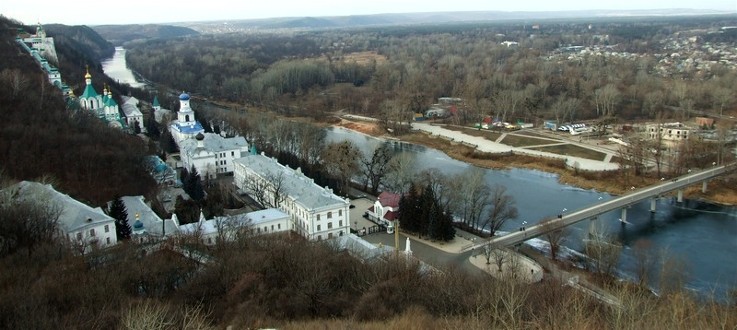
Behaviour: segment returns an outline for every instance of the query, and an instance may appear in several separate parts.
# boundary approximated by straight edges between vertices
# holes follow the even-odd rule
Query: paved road
[[[411,239],[411,249],[416,258],[440,269],[458,266],[462,270],[472,274],[483,274],[483,271],[471,264],[469,258],[473,252],[472,250],[457,254],[445,252],[436,248]],[[382,243],[386,246],[394,246],[394,234],[381,233],[377,233],[361,237],[365,240],[374,244]],[[406,236],[400,233],[400,248],[403,252],[405,248]]]

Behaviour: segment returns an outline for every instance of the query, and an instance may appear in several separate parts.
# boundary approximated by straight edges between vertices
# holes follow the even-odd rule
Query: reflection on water
[[[126,66],[125,56],[126,50],[122,47],[116,47],[113,57],[102,62],[103,70],[105,74],[118,82],[122,84],[127,84],[135,88],[141,88],[145,86],[145,84],[136,80],[132,71]]]
[[[664,198],[657,201],[657,211],[651,214],[649,200],[631,206],[627,211],[627,220],[630,224],[623,227],[618,220],[622,214],[617,210],[597,217],[603,228],[621,241],[624,246],[621,257],[618,271],[622,277],[634,278],[637,262],[633,247],[642,240],[648,244],[648,253],[654,256],[666,255],[676,259],[685,266],[687,287],[703,294],[715,294],[717,298],[724,299],[730,289],[737,287],[737,264],[733,253],[737,250],[737,209],[695,201],[687,201],[679,205],[671,198]],[[509,194],[515,198],[519,212],[519,218],[505,224],[503,230],[513,231],[520,227],[523,220],[533,224],[563,212],[571,212],[612,198],[608,194],[560,184],[556,175],[539,171],[522,169],[486,170],[485,180],[489,184],[500,184],[505,186]],[[440,151],[422,146],[402,142],[384,141],[342,128],[329,128],[327,136],[328,142],[351,141],[365,154],[369,154],[382,143],[389,143],[396,152],[407,152],[415,157],[418,171],[429,168],[436,168],[447,174],[458,174],[472,165],[452,159]],[[582,240],[588,232],[589,221],[583,221],[568,229],[565,245],[579,251],[583,250]],[[660,268],[659,263],[651,268]]]

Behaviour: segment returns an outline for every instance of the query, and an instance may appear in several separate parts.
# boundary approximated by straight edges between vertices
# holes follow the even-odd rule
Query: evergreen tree
[[[182,184],[182,188],[187,194],[190,189],[188,185],[190,184],[189,177],[189,172],[187,168],[182,168],[180,172],[180,176],[179,178]]]
[[[186,224],[195,222],[199,220],[200,209],[197,203],[193,199],[185,200],[181,195],[176,198],[175,204],[175,210],[174,212],[179,220],[180,224]]]
[[[125,240],[130,239],[132,230],[130,225],[127,220],[128,216],[127,210],[121,198],[117,196],[113,201],[109,208],[108,213],[109,216],[115,219],[115,228],[116,232],[117,240]]]
[[[431,185],[428,184],[423,190],[422,194],[418,203],[420,216],[418,218],[418,222],[417,224],[419,233],[431,236],[438,217],[437,211],[434,206],[435,202],[435,195]]]
[[[213,132],[212,128],[210,124],[205,117],[200,115],[201,114],[196,111],[194,111],[195,113],[195,118],[197,118],[203,128],[205,133],[211,133]]]
[[[453,218],[452,214],[450,210],[446,210],[441,218],[440,222],[438,224],[438,235],[437,240],[448,241],[452,240],[455,236],[455,229],[453,226]]]
[[[179,149],[173,137],[169,131],[168,130],[164,130],[161,134],[160,140],[159,141],[161,149],[167,152],[168,153],[174,153],[179,151]]]
[[[146,133],[151,139],[155,140],[159,140],[161,136],[161,133],[159,129],[158,124],[155,120],[155,116],[152,109],[151,113],[150,114],[146,120],[144,120],[144,125],[146,129]]]
[[[401,227],[405,230],[413,232],[417,232],[418,227],[417,225],[419,216],[418,211],[418,199],[417,190],[413,183],[408,192],[400,197],[399,208],[399,218],[401,222]]]
[[[189,174],[187,179],[188,183],[184,187],[185,190],[193,200],[198,201],[202,201],[205,195],[204,190],[200,176],[196,168],[193,165],[190,169]]]
[[[140,125],[138,121],[135,121],[133,126],[133,130],[135,134],[139,134],[141,133],[141,129]]]

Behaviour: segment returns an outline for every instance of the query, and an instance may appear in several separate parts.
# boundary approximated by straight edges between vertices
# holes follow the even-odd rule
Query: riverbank
[[[558,175],[559,182],[565,184],[588,190],[594,190],[620,196],[632,188],[644,187],[658,183],[660,178],[628,175],[624,172],[619,170],[599,171],[587,171],[568,168],[563,160],[550,158],[516,154],[506,154],[502,155],[479,152],[474,148],[469,146],[444,139],[430,136],[424,133],[414,132],[397,137],[388,135],[379,128],[378,123],[343,119],[335,125],[379,138],[400,140],[406,142],[421,145],[441,151],[450,157],[482,168],[497,169],[522,168],[541,171]],[[733,190],[734,183],[730,177],[725,177],[718,180],[712,180],[706,193],[701,192],[701,186],[693,186],[685,190],[686,196],[691,199],[696,199],[727,206],[737,205],[737,191]]]

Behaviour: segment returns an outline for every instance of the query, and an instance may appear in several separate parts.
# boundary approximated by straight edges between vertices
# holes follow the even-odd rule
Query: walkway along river
[[[737,208],[715,205],[686,199],[681,205],[670,198],[658,200],[656,213],[650,213],[650,202],[646,200],[631,207],[628,211],[628,226],[622,227],[618,220],[621,214],[618,210],[601,215],[599,219],[603,228],[609,233],[616,236],[624,246],[617,271],[619,276],[634,280],[637,261],[633,247],[640,242],[645,242],[651,255],[665,255],[682,263],[687,287],[705,296],[714,293],[717,299],[725,299],[731,289],[737,288],[737,264],[733,255],[737,248]],[[612,199],[609,194],[560,184],[556,175],[540,171],[521,169],[504,170],[486,170],[485,178],[488,184],[500,184],[505,186],[509,194],[515,198],[519,212],[519,218],[506,223],[502,231],[517,231],[525,220],[528,226],[535,224],[541,220],[576,210]],[[415,158],[419,169],[436,168],[447,174],[458,174],[472,165],[452,159],[440,151],[417,145],[394,141],[385,141],[342,128],[329,128],[328,133],[328,142],[351,140],[366,154],[382,143],[390,143],[396,152],[407,152]],[[588,232],[588,220],[571,227],[563,244],[572,250],[583,251],[583,240]],[[650,277],[657,280],[660,265],[659,261],[653,268],[653,272]],[[650,283],[656,288],[658,283]]]
[[[655,255],[665,254],[683,262],[687,288],[704,295],[714,293],[717,299],[725,299],[731,290],[737,288],[737,263],[734,254],[737,250],[737,208],[721,206],[688,200],[681,204],[676,203],[671,199],[662,199],[657,202],[657,212],[651,214],[648,201],[633,205],[628,211],[628,225],[622,228],[618,220],[620,213],[615,211],[602,215],[599,219],[607,231],[617,237],[624,246],[618,269],[618,275],[624,278],[635,278],[636,259],[633,247],[640,242],[646,242],[649,246],[649,253]],[[515,198],[519,212],[519,218],[508,222],[502,230],[515,231],[526,221],[530,225],[569,210],[576,210],[613,198],[607,194],[560,184],[556,175],[539,171],[519,169],[504,170],[486,170],[485,178],[488,184],[500,184],[505,186],[509,194]],[[452,159],[440,151],[416,145],[393,141],[385,141],[341,128],[329,128],[328,133],[328,142],[348,140],[353,142],[366,154],[382,143],[390,143],[395,151],[407,152],[416,159],[419,169],[436,168],[447,174],[460,173],[472,165]],[[588,232],[588,222],[584,221],[570,228],[563,244],[572,250],[582,251],[582,240]],[[102,64],[106,72],[126,68],[124,56],[117,55]],[[136,82],[123,80],[120,76],[115,76],[123,83]],[[651,278],[656,278],[658,269],[654,269]]]

